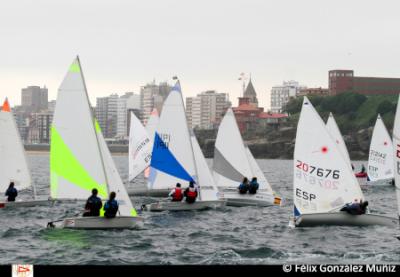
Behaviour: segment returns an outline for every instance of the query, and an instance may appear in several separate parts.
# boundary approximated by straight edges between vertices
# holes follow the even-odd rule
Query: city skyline
[[[170,0],[166,1],[56,1],[43,0],[39,1],[14,1],[3,4],[0,13],[1,35],[4,42],[0,47],[0,96],[9,98],[12,106],[20,105],[20,89],[29,85],[46,86],[49,91],[49,99],[56,99],[57,91],[68,67],[76,55],[80,56],[92,105],[96,104],[95,99],[112,93],[139,92],[141,87],[151,80],[172,82],[171,76],[176,75],[180,78],[184,97],[189,97],[210,89],[229,94],[234,106],[241,95],[242,87],[238,77],[241,72],[251,73],[254,86],[261,106],[269,109],[271,88],[285,81],[294,80],[309,87],[328,87],[328,70],[339,69],[352,69],[362,76],[400,77],[399,64],[394,57],[398,56],[400,39],[395,36],[399,20],[397,11],[400,4],[395,1],[386,1],[385,6],[373,1],[338,1],[332,2],[308,1],[205,1],[199,2]]]

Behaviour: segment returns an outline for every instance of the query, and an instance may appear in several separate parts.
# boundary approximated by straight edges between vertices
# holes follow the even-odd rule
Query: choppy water
[[[292,160],[258,160],[260,165],[273,187],[285,200],[283,207],[244,207],[240,208],[228,207],[220,211],[143,213],[146,222],[144,230],[92,231],[47,230],[45,226],[49,219],[56,219],[75,214],[82,209],[79,205],[72,203],[61,203],[51,207],[41,207],[0,210],[0,264],[21,263],[46,264],[98,264],[105,265],[128,264],[265,264],[298,263],[398,263],[400,259],[400,242],[395,237],[400,233],[398,229],[377,226],[373,227],[328,227],[291,229],[287,226],[292,209]],[[369,201],[371,211],[380,213],[395,214],[397,209],[393,187],[375,187],[364,191],[366,197]],[[34,181],[37,185],[38,195],[47,197],[49,193],[48,154],[33,154],[28,156]],[[128,170],[127,156],[114,156],[115,160],[123,180],[127,180]],[[147,197],[132,197],[136,209],[140,207],[141,203],[153,200]]]

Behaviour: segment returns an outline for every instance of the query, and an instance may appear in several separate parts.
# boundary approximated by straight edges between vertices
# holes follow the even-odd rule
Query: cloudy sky
[[[295,80],[309,87],[327,87],[328,69],[354,69],[356,75],[365,76],[400,77],[400,3],[396,1],[337,0],[333,1],[307,0],[296,1],[282,0],[203,0],[199,1],[181,0],[108,0],[25,0],[1,1],[0,8],[0,98],[8,96],[14,105],[20,103],[20,89],[29,85],[46,85],[49,89],[49,99],[55,99],[58,87],[74,57],[78,54],[81,60],[90,97],[94,106],[96,97],[128,91],[139,92],[140,86],[154,79],[158,81],[170,80],[176,74],[181,80],[184,96],[191,96],[205,90],[215,89],[221,92],[227,92],[235,105],[241,93],[241,84],[238,77],[241,72],[250,73],[261,104],[268,108],[270,89],[285,80]]]

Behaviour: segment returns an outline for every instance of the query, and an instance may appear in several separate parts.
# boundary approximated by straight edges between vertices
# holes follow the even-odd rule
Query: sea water
[[[10,209],[0,209],[0,264],[20,263],[49,264],[139,265],[144,264],[269,264],[296,263],[398,263],[400,259],[400,241],[395,237],[400,235],[399,229],[379,226],[365,227],[342,227],[290,228],[288,222],[292,213],[293,177],[293,160],[257,160],[274,189],[284,200],[282,207],[228,207],[224,209],[193,212],[182,212],[140,213],[145,219],[145,228],[140,230],[63,230],[45,229],[48,221],[74,215],[82,210],[83,203],[58,203],[53,206]],[[394,186],[363,188],[364,195],[369,202],[371,212],[395,215],[397,209]],[[33,181],[36,185],[39,197],[49,197],[49,153],[28,154]],[[113,156],[123,181],[128,180],[128,157],[122,156]],[[140,211],[141,204],[158,200],[150,197],[131,197],[134,206]],[[29,197],[29,193],[24,193],[18,197]],[[361,167],[361,162],[355,162],[357,168]]]

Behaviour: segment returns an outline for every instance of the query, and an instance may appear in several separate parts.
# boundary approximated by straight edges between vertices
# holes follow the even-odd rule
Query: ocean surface
[[[80,265],[91,264],[95,265],[190,264],[271,264],[294,263],[400,263],[400,241],[395,237],[400,235],[399,228],[379,227],[326,227],[293,229],[287,225],[292,211],[292,160],[257,160],[272,186],[284,199],[283,207],[228,207],[219,211],[140,213],[145,219],[145,228],[140,230],[89,231],[83,230],[64,230],[46,229],[47,222],[76,214],[83,209],[80,203],[58,203],[53,206],[11,209],[0,209],[0,264],[18,263]],[[394,187],[373,187],[363,190],[372,212],[395,215],[397,209]],[[45,198],[49,197],[49,153],[28,154],[33,181],[36,185],[38,195]],[[128,156],[113,156],[123,180],[128,180]],[[132,197],[133,205],[139,210],[142,203],[157,200],[147,197]],[[354,162],[358,169],[362,162]],[[29,197],[29,193],[25,193],[22,197]]]

